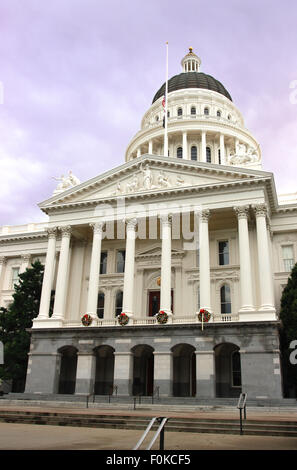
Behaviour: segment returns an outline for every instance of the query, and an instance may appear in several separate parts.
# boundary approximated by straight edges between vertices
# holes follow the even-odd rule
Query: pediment
[[[137,195],[141,196],[145,193],[173,190],[177,190],[197,186],[210,186],[223,183],[266,176],[271,174],[257,170],[234,169],[234,167],[229,167],[218,165],[213,165],[163,157],[143,156],[125,164],[65,191],[58,194],[40,204],[41,208],[51,207],[62,204],[72,204],[99,201],[102,199],[108,199],[133,195]]]
[[[161,258],[161,245],[157,245],[148,249],[141,251],[136,254],[136,259],[140,260],[142,259]],[[173,258],[174,257],[181,257],[185,254],[184,250],[179,250],[172,248],[171,253]]]

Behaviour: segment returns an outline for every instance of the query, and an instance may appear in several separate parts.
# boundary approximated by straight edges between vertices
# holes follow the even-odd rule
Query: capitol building
[[[25,392],[47,394],[86,394],[107,395],[115,391],[120,396],[197,397],[208,401],[215,398],[236,397],[243,391],[252,399],[270,399],[283,397],[279,342],[279,314],[281,294],[297,258],[297,195],[277,195],[273,173],[262,169],[261,146],[245,126],[244,119],[226,88],[216,79],[200,70],[201,61],[191,47],[181,62],[182,71],[168,80],[168,93],[165,101],[166,83],[155,93],[150,106],[143,116],[139,130],[128,145],[123,164],[82,183],[71,173],[61,178],[51,197],[38,205],[48,217],[47,223],[0,227],[0,306],[10,304],[17,276],[39,258],[45,267],[39,314],[33,321]]]

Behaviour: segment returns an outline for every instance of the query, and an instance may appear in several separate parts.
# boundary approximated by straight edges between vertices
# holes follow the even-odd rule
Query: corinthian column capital
[[[242,205],[244,206],[239,206],[233,207],[233,211],[234,210],[236,214],[238,219],[245,218],[243,219],[247,219],[249,211],[249,205]]]
[[[69,225],[65,226],[59,227],[60,232],[61,230],[62,238],[70,238],[72,230],[72,227]]]
[[[101,222],[91,223],[89,224],[90,226],[93,230],[94,234],[102,234],[105,224],[105,222],[103,221],[99,221]]]
[[[169,225],[167,226],[171,226],[172,222],[172,215],[170,214],[160,214],[160,220],[162,224],[162,226]]]
[[[57,234],[57,228],[55,227],[50,227],[52,228],[47,228],[46,231],[48,235],[48,239],[56,238]]]
[[[261,216],[267,216],[268,211],[266,203],[262,203],[254,205],[253,206],[254,212],[255,210],[256,217]]]
[[[210,210],[206,209],[202,210],[199,213],[200,220],[204,222],[208,222],[209,218],[210,218],[211,214]]]
[[[136,230],[137,224],[138,223],[137,218],[128,218],[124,220],[125,223],[127,227],[127,229],[132,230]]]

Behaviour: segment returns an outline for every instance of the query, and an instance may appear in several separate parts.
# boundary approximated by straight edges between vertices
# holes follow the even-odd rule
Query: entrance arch
[[[111,346],[103,345],[98,347],[94,350],[96,358],[96,365],[95,380],[94,391],[95,395],[108,395],[111,391],[113,386],[114,380],[114,350]]]
[[[214,348],[215,354],[215,363],[216,385],[216,397],[238,397],[241,392],[241,368],[239,347],[232,343],[223,343],[218,345]]]
[[[150,396],[153,394],[154,374],[154,364],[153,347],[146,345],[138,345],[131,349],[134,356],[133,371],[133,379],[132,394],[135,395]]]
[[[188,397],[196,395],[196,361],[195,348],[188,344],[180,344],[172,347],[173,359],[173,396]]]
[[[60,371],[58,393],[61,394],[74,394],[75,392],[76,379],[77,361],[77,352],[78,352],[76,348],[72,346],[64,346],[57,351],[61,354]]]

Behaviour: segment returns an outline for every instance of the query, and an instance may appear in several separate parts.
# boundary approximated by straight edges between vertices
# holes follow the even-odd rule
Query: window
[[[206,162],[211,163],[211,151],[210,147],[206,147]]]
[[[104,311],[105,295],[104,293],[100,293],[98,294],[97,307],[97,314],[98,318],[99,318],[103,319],[104,315]]]
[[[209,113],[209,108],[205,107],[207,108],[204,108],[204,115],[207,115],[208,117]]]
[[[221,163],[221,152],[219,148],[218,153],[218,161],[220,165]]]
[[[231,115],[229,114],[228,116],[228,120],[231,120]]]
[[[282,254],[284,267],[284,271],[289,272],[293,269],[294,264],[294,260],[293,245],[289,245],[285,246],[282,246]]]
[[[182,116],[183,112],[182,108],[178,108],[177,113],[178,116]]]
[[[107,272],[107,252],[101,252],[100,269],[100,274],[106,274]]]
[[[221,111],[219,110],[217,110],[217,117],[221,117]]]
[[[219,265],[228,265],[229,263],[229,242],[227,241],[219,241],[218,245],[219,257]]]
[[[196,107],[191,107],[191,115],[196,115]]]
[[[170,111],[167,111],[167,116],[169,119],[170,115]]]
[[[20,269],[19,267],[16,267],[12,268],[12,282],[11,284],[13,289],[14,287],[14,285],[19,283],[19,276],[18,278]]]
[[[192,146],[191,149],[191,160],[197,161],[197,148],[196,146]]]
[[[221,314],[231,314],[231,296],[230,289],[229,285],[223,285],[220,290],[220,296],[221,310]]]
[[[183,151],[182,147],[178,147],[177,150],[177,158],[183,158]]]
[[[118,291],[116,294],[115,305],[115,315],[116,317],[122,313],[122,307],[123,297],[123,293],[122,291]]]
[[[160,116],[156,115],[155,119],[158,123],[159,119],[159,117]]]
[[[239,351],[234,351],[232,354],[231,359],[232,365],[231,363],[232,373],[232,386],[235,387],[241,387],[241,366],[240,355]]]
[[[121,250],[117,251],[117,268],[116,272],[119,273],[124,273],[125,267],[125,250]]]

